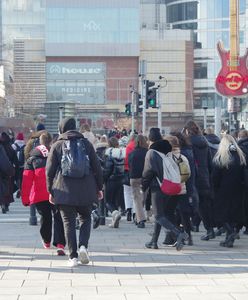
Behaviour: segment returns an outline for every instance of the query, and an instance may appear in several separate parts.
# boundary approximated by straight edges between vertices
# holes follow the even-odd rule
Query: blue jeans
[[[59,208],[63,222],[64,226],[66,241],[68,246],[69,252],[69,258],[77,258],[78,256],[77,250],[76,223],[76,218],[78,213],[80,225],[79,234],[79,245],[78,243],[79,249],[82,245],[88,248],[88,242],[90,237],[91,225],[91,217],[92,205],[88,206],[75,206],[63,205],[59,205]]]

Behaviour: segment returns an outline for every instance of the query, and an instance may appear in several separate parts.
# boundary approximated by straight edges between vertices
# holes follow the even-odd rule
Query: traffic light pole
[[[161,131],[162,129],[162,105],[160,97],[160,88],[159,84],[156,91],[157,95],[155,96],[157,96],[158,112],[158,127]]]
[[[146,83],[145,76],[142,76],[141,81],[142,85],[141,83],[141,95],[143,103],[142,118],[142,132],[145,136],[146,132]]]
[[[132,126],[131,131],[132,129],[132,134],[134,133],[134,129],[135,113],[135,105],[134,101],[135,97],[135,92],[133,89],[131,93],[132,99],[131,110],[132,122]]]

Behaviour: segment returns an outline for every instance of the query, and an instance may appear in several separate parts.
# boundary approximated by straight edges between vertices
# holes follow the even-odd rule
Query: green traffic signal
[[[132,114],[131,109],[131,103],[127,103],[125,106],[125,113],[128,117],[129,116]]]

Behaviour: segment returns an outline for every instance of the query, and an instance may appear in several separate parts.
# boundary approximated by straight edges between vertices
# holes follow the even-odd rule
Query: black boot
[[[225,241],[220,242],[220,246],[225,247],[232,248],[237,234],[234,228],[235,227],[232,227],[229,223],[225,223],[226,235]]]
[[[170,231],[166,233],[166,236],[164,241],[163,244],[169,246],[173,247],[177,245],[176,244],[177,239],[175,235],[172,231]]]
[[[213,228],[209,229],[208,228],[206,235],[204,235],[200,238],[202,239],[200,240],[207,241],[210,239],[214,239],[215,238],[215,234]]]
[[[132,210],[133,209],[129,208],[127,210],[127,221],[130,221],[128,222],[132,221]]]
[[[225,229],[224,227],[220,227],[216,230],[215,235],[216,236],[220,236],[227,231]]]
[[[155,222],[154,227],[154,229],[151,241],[145,244],[145,247],[151,249],[158,249],[158,247],[157,243],[161,228],[161,224],[160,226],[157,222]]]
[[[189,238],[188,236],[188,244],[189,246],[193,246],[193,241],[192,236],[190,231],[188,234]]]

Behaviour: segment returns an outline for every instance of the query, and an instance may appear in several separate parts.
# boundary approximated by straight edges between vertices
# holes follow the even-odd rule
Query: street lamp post
[[[208,107],[207,106],[203,106],[204,114],[204,131],[207,127],[207,111]]]

